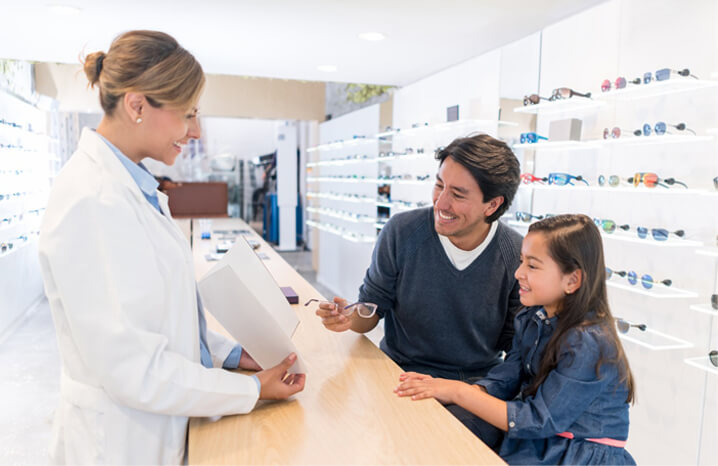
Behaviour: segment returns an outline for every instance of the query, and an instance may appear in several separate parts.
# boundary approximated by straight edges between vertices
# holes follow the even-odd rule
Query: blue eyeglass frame
[[[652,276],[648,274],[645,274],[640,277],[641,285],[646,289],[651,289],[654,284],[662,284],[666,286],[671,286],[673,280],[667,279],[660,281],[655,281]],[[628,282],[632,285],[636,285],[638,282],[638,277],[636,271],[628,271],[627,278]]]
[[[584,182],[588,187],[589,183],[580,175],[576,176],[570,174],[564,173],[549,173],[547,180],[549,185],[557,184],[557,186],[570,185],[574,185],[573,180]]]
[[[540,140],[548,140],[548,137],[542,136],[534,132],[529,132],[525,133],[521,133],[520,136],[520,142],[521,144],[530,143],[536,143]]]
[[[671,233],[679,237],[683,238],[685,234],[684,230],[678,230],[671,232],[666,229],[660,228],[656,228],[650,229],[640,226],[636,228],[637,234],[639,238],[644,239],[648,236],[648,232],[650,232],[654,240],[659,241],[667,241]]]

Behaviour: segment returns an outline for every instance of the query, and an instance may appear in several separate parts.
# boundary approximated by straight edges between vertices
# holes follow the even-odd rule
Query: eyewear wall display
[[[643,83],[646,84],[651,83],[655,78],[655,81],[664,81],[669,79],[672,74],[676,74],[683,77],[691,77],[695,79],[700,79],[696,76],[691,74],[689,69],[685,68],[681,70],[676,70],[668,68],[663,68],[655,71],[655,76],[653,73],[649,72],[644,73],[643,78]]]
[[[636,328],[641,331],[645,332],[647,328],[646,324],[633,324],[619,317],[615,318],[617,328],[620,333],[625,334],[629,332],[630,328]]]
[[[345,316],[350,316],[352,313],[356,312],[359,317],[366,318],[372,318],[376,312],[378,305],[373,303],[365,302],[356,302],[348,305],[342,308],[335,303],[312,298],[303,305],[307,306],[313,302],[317,302],[320,304],[329,304],[334,306],[339,313]]]
[[[540,140],[548,140],[548,137],[542,136],[534,132],[530,132],[526,133],[521,133],[520,136],[520,143],[523,144],[532,143],[536,143]]]
[[[585,93],[581,93],[574,90],[570,88],[563,87],[561,88],[557,88],[552,91],[552,94],[548,101],[553,101],[567,99],[577,96],[587,98],[591,98],[591,92]]]

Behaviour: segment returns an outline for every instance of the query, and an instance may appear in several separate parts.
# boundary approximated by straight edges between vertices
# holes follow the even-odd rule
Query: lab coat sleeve
[[[219,369],[209,369],[179,353],[168,348],[168,337],[161,330],[168,320],[163,305],[166,289],[156,259],[156,253],[132,201],[113,193],[103,193],[101,187],[99,194],[74,200],[54,222],[48,224],[41,238],[41,260],[51,276],[62,304],[71,336],[84,365],[103,389],[114,401],[135,409],[161,414],[185,416],[211,416],[244,413],[252,410],[258,398],[257,384],[249,377]],[[188,318],[187,322],[181,319],[176,325],[197,326]]]

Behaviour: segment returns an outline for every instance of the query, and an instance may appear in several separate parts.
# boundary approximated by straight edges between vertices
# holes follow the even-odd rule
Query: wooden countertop
[[[504,464],[502,460],[476,437],[435,400],[414,401],[397,397],[393,392],[402,369],[364,336],[352,332],[336,333],[326,330],[314,312],[314,307],[305,308],[302,304],[311,298],[324,298],[255,233],[251,237],[262,244],[257,253],[264,253],[270,258],[263,261],[280,286],[290,286],[298,293],[300,305],[292,305],[301,322],[293,339],[308,367],[305,390],[285,402],[259,402],[252,413],[225,417],[215,422],[202,418],[191,419],[188,446],[189,464]],[[213,250],[216,239],[200,240],[198,224],[193,226],[193,246],[196,272],[198,279],[216,263],[205,261],[205,254]],[[247,224],[237,219],[212,219],[212,229],[250,229]],[[220,325],[208,314],[208,326],[223,332]]]

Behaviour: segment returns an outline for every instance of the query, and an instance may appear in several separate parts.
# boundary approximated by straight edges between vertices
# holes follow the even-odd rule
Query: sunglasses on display
[[[657,174],[649,172],[641,172],[634,175],[634,176],[627,179],[628,183],[632,183],[637,188],[642,182],[646,188],[654,188],[657,186],[661,186],[667,188],[674,185],[680,185],[687,188],[686,184],[671,177],[669,178],[661,179]]]
[[[713,350],[711,351],[710,351],[708,356],[710,361],[713,366],[718,367],[718,350]]]
[[[583,97],[587,98],[591,98],[591,92],[585,93],[581,93],[574,90],[570,88],[563,87],[561,88],[557,88],[552,91],[552,95],[548,100],[553,101],[567,99],[571,98],[575,96]]]
[[[639,281],[639,277],[635,271],[616,271],[608,267],[605,268],[606,274],[606,280],[610,280],[614,274],[628,280],[629,284],[636,285]],[[648,274],[645,274],[640,277],[640,284],[646,289],[651,289],[655,285],[661,284],[667,287],[672,286],[672,280],[668,279],[658,281],[654,280],[652,276]]]
[[[614,88],[617,90],[625,88],[629,84],[634,84],[636,85],[641,83],[641,78],[638,77],[632,80],[627,81],[625,77],[619,77],[612,83],[610,79],[606,79],[602,82],[601,87],[602,92],[606,92]]]
[[[534,215],[528,212],[522,211],[517,211],[515,214],[516,221],[520,221],[526,223],[531,223],[534,219],[539,220],[543,219],[545,217],[541,215]]]
[[[621,181],[619,177],[616,175],[610,175],[607,179],[607,177],[603,175],[599,175],[598,179],[598,183],[600,186],[604,186],[607,184],[612,187],[615,187],[619,185]]]
[[[524,173],[520,175],[520,177],[521,181],[525,184],[529,184],[535,182],[543,183],[547,181],[548,179],[544,177],[545,178],[541,178],[537,177],[530,173]]]
[[[617,228],[619,228],[625,231],[630,230],[630,225],[627,224],[619,225],[614,221],[609,219],[604,219],[594,218],[594,223],[606,233],[611,234],[615,232]]]
[[[530,132],[526,133],[521,133],[520,136],[520,143],[523,144],[532,143],[536,143],[540,140],[548,140],[548,138],[544,136],[538,135],[537,133],[533,132]]]
[[[633,324],[621,318],[615,318],[618,331],[623,334],[627,334],[630,328],[636,328],[644,332],[647,328],[646,324]]]
[[[634,131],[634,135],[640,136],[642,132],[643,136],[650,136],[654,131],[656,135],[663,135],[667,133],[667,128],[670,127],[674,128],[679,131],[687,131],[695,135],[696,133],[691,129],[686,127],[686,124],[682,122],[675,125],[671,124],[667,124],[664,122],[657,122],[652,128],[650,124],[646,123],[643,125],[642,130],[638,130]]]
[[[525,106],[538,104],[541,100],[545,100],[550,101],[551,99],[543,97],[537,94],[530,94],[532,95],[524,96],[523,101],[523,105]]]
[[[568,185],[574,185],[574,180],[582,182],[589,186],[589,184],[581,175],[575,176],[570,174],[564,173],[549,173],[548,178],[548,184],[551,185],[561,186]]]
[[[672,234],[678,237],[683,238],[685,234],[684,230],[678,230],[671,232],[666,229],[658,228],[649,229],[645,227],[640,227],[640,226],[636,228],[637,234],[639,238],[643,239],[647,238],[649,232],[654,240],[659,241],[667,241],[670,235]]]
[[[643,78],[643,83],[647,84],[653,81],[655,75],[655,81],[664,81],[669,79],[672,74],[676,74],[683,77],[691,77],[698,80],[698,77],[691,74],[689,69],[687,68],[681,70],[677,70],[666,68],[656,70],[655,74],[648,72],[644,73]]]
[[[714,177],[713,180],[714,189],[718,190],[718,176],[716,177]]]
[[[371,318],[375,313],[378,306],[377,304],[365,302],[356,302],[348,305],[340,309],[335,303],[333,303],[316,299],[311,299],[303,305],[307,306],[313,302],[333,304],[342,315],[348,316],[355,312],[361,317],[366,318]]]
[[[718,310],[718,294],[712,294],[711,297],[711,307],[714,309]]]
[[[622,130],[618,127],[613,127],[612,129],[604,128],[603,133],[603,139],[610,139],[608,138],[615,139],[620,138],[622,134]],[[641,136],[641,129],[633,131],[634,136]]]

